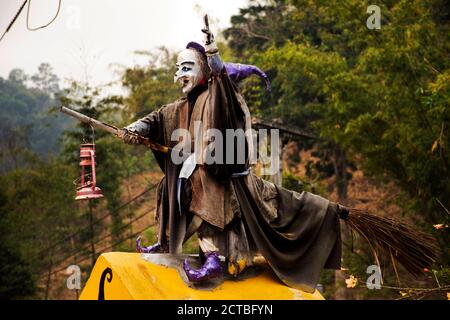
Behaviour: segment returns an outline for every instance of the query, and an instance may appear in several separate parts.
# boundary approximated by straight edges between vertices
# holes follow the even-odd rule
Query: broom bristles
[[[419,276],[425,272],[424,268],[430,268],[437,259],[439,252],[439,248],[435,240],[432,236],[417,229],[403,222],[390,218],[369,214],[369,213],[358,209],[348,208],[349,212],[348,216],[345,220],[350,228],[368,241],[374,252],[375,257],[377,257],[377,249],[394,259],[404,266],[409,272],[415,276]],[[392,261],[394,265],[396,261]]]

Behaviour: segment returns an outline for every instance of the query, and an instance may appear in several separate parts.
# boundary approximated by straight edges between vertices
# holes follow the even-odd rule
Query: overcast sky
[[[212,31],[227,28],[231,15],[238,13],[240,7],[245,7],[247,0],[62,0],[60,13],[56,20],[47,28],[32,32],[27,30],[26,25],[27,5],[24,9],[15,24],[0,43],[0,77],[6,78],[12,68],[21,68],[28,74],[34,74],[40,62],[49,62],[53,67],[55,72],[61,79],[70,78],[83,81],[88,77],[89,81],[95,85],[107,83],[115,78],[111,64],[117,63],[129,66],[143,62],[142,58],[133,54],[134,50],[150,50],[163,45],[177,51],[190,41],[203,41],[201,30],[203,24],[202,15],[207,12],[211,18],[211,27]],[[29,21],[31,27],[36,27],[44,24],[51,20],[57,10],[59,0],[32,0]],[[0,0],[0,36],[4,31],[24,0]]]

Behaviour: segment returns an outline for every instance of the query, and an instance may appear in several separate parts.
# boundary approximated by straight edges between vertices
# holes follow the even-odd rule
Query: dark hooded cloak
[[[279,278],[287,285],[310,292],[314,290],[323,268],[340,269],[341,251],[340,226],[336,205],[321,197],[307,192],[298,193],[275,185],[258,177],[251,172],[247,175],[235,178],[233,174],[243,172],[250,168],[248,164],[224,164],[198,165],[193,175],[192,183],[186,185],[187,192],[186,206],[193,210],[180,210],[176,197],[177,179],[182,165],[175,165],[168,154],[155,152],[156,159],[165,175],[158,188],[157,218],[159,222],[159,241],[169,244],[169,253],[180,253],[189,225],[195,215],[199,215],[202,219],[222,230],[234,219],[242,219],[248,239],[266,259]],[[247,115],[243,107],[243,100],[234,84],[228,76],[225,67],[219,75],[212,75],[206,88],[194,90],[188,96],[153,112],[141,120],[149,125],[147,136],[154,141],[173,148],[178,142],[171,140],[171,133],[178,128],[190,128],[190,124],[195,117],[206,122],[208,127],[220,130],[226,138],[225,129],[245,129]],[[226,208],[226,203],[231,203],[231,209]],[[203,211],[195,209],[196,204]],[[195,184],[195,179],[202,182]]]

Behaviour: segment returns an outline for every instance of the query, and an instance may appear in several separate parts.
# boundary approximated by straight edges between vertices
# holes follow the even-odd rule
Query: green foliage
[[[22,256],[11,248],[6,247],[3,243],[0,243],[0,265],[5,266],[0,274],[0,300],[10,300],[31,298],[36,291],[35,278],[34,280],[32,270]]]
[[[0,184],[0,269],[0,299],[5,300],[20,299],[27,298],[34,294],[36,289],[35,279],[33,277],[33,271],[29,263],[26,262],[23,254],[9,238],[15,225],[12,221],[12,217],[7,210],[7,206],[9,201],[8,196],[8,188],[5,184]],[[0,182],[4,182],[2,178]]]
[[[39,72],[31,77],[31,79],[36,87],[43,92],[50,96],[51,96],[60,92],[59,83],[59,78],[54,74],[51,66],[47,63],[41,63],[38,68]],[[15,78],[17,78],[17,74],[16,76]]]
[[[268,101],[262,96],[249,95],[257,114],[272,118],[279,118],[286,123],[317,132],[324,138],[338,144],[370,175],[384,181],[394,181],[409,198],[414,210],[420,212],[429,224],[436,223],[442,215],[442,210],[435,199],[439,199],[446,207],[450,207],[449,141],[449,66],[450,26],[443,22],[448,15],[448,8],[441,0],[384,2],[380,3],[382,18],[381,30],[369,30],[366,26],[366,9],[369,3],[364,1],[320,1],[295,0],[289,1],[273,1],[263,4],[251,0],[249,6],[232,19],[232,26],[225,34],[236,54],[268,71],[272,81],[273,93]],[[250,27],[256,34],[234,31]],[[283,12],[283,22],[279,24],[279,12]]]
[[[276,118],[284,123],[314,132],[322,139],[302,147],[319,150],[321,160],[311,172],[318,172],[324,177],[330,173],[338,175],[339,164],[354,164],[366,174],[384,183],[394,182],[398,190],[398,202],[405,212],[420,226],[430,232],[432,224],[443,222],[450,204],[449,138],[450,96],[449,65],[450,40],[449,7],[443,0],[412,1],[383,1],[375,3],[381,7],[381,30],[369,30],[366,25],[368,1],[347,0],[343,1],[276,0],[272,1],[252,1],[231,19],[232,25],[224,34],[240,62],[256,64],[268,73],[272,83],[272,92],[269,98],[250,81],[243,91],[253,114],[270,120]],[[443,263],[447,266],[450,258],[448,248],[449,232],[434,232],[443,249]],[[345,254],[344,260],[352,270],[364,273],[363,262],[353,256]],[[349,178],[348,173],[340,171],[341,179]],[[294,180],[287,176],[287,183],[291,188]],[[361,256],[370,250],[362,245]]]
[[[60,93],[57,78],[48,64],[40,64],[39,73],[31,77],[32,81],[28,81],[29,76],[19,69],[12,70],[8,79],[0,78],[0,105],[1,109],[0,118],[0,161],[1,167],[0,172],[4,172],[24,165],[35,154],[45,159],[52,155],[56,155],[60,149],[59,138],[62,132],[71,125],[72,120],[53,111],[57,103],[54,97]]]
[[[305,187],[303,182],[300,179],[290,172],[283,172],[282,180],[283,186],[283,187],[288,189],[291,190],[299,192],[305,191]]]
[[[326,189],[322,183],[320,183],[319,176],[311,177],[310,178],[304,177],[301,178],[288,171],[283,171],[282,183],[284,188],[298,192],[306,191],[326,197],[327,193]]]
[[[74,120],[62,114],[54,107],[61,104],[75,109],[84,114],[119,126],[127,124],[134,115],[123,107],[123,97],[103,95],[102,88],[93,88],[85,84],[73,82],[68,89],[59,90],[58,79],[51,72],[50,65],[40,65],[38,74],[30,77],[18,69],[12,71],[8,80],[0,79],[0,102],[3,112],[0,118],[2,125],[2,175],[0,179],[2,189],[0,206],[1,216],[2,243],[5,247],[1,257],[3,270],[8,270],[12,275],[0,292],[13,299],[40,293],[36,289],[36,284],[43,272],[49,269],[53,263],[60,263],[70,253],[77,251],[79,256],[84,257],[90,254],[90,243],[95,241],[106,232],[103,223],[90,224],[108,212],[111,216],[110,230],[113,244],[123,240],[127,232],[123,222],[125,218],[133,218],[133,213],[122,209],[122,182],[145,170],[157,168],[151,152],[146,149],[126,145],[110,134],[97,130],[93,133],[90,127],[79,123],[69,127]],[[83,203],[74,201],[75,189],[74,180],[80,175],[79,156],[80,142],[96,141],[96,161],[97,181],[106,199],[92,201],[92,211]],[[131,249],[124,241],[113,249],[120,250]],[[56,154],[61,146],[61,153],[56,157],[50,156],[50,146]],[[40,142],[42,138],[49,148],[42,148]],[[160,76],[168,76],[165,72],[159,71]],[[52,119],[52,113],[58,115],[57,119]],[[47,131],[46,123],[51,123]],[[156,82],[154,88],[160,88]],[[75,234],[71,239],[68,234]]]
[[[128,155],[126,146],[119,140],[108,133],[96,130],[83,123],[79,123],[75,131],[66,131],[63,151],[62,156],[68,165],[78,168],[79,147],[80,143],[92,142],[96,142],[96,168],[97,184],[102,190],[103,194],[107,200],[106,207],[111,216],[111,233],[113,234],[112,241],[115,243],[122,239],[124,230],[123,215],[119,210],[121,203],[120,185],[122,180],[127,174],[130,169],[127,164],[131,158]],[[100,88],[93,88],[86,84],[82,84],[73,82],[70,88],[65,90],[64,94],[60,97],[62,104],[70,107],[85,115],[107,122],[112,119],[117,121],[117,114],[120,114],[120,106],[123,100],[119,97],[103,97]],[[90,210],[86,213],[88,221],[90,219],[91,211]],[[93,203],[94,209],[101,203],[97,201]]]
[[[197,234],[194,234],[193,236],[186,241],[183,245],[182,252],[186,254],[198,254],[199,252],[199,246]]]
[[[48,269],[52,259],[60,259],[68,248],[55,243],[73,231],[77,226],[78,207],[73,205],[68,207],[67,203],[73,203],[73,179],[74,173],[71,168],[53,160],[49,163],[37,162],[29,167],[13,170],[0,177],[2,200],[0,206],[0,220],[2,251],[1,274],[9,277],[4,283],[9,285],[12,292],[4,291],[11,299],[24,297],[35,292],[36,282],[43,271]]]
[[[124,120],[130,122],[144,116],[160,107],[177,99],[180,94],[180,90],[178,86],[174,84],[173,77],[175,73],[175,67],[176,55],[165,48],[161,48],[157,51],[152,53],[148,52],[138,52],[141,54],[149,57],[149,63],[144,67],[135,67],[125,70],[123,74],[122,81],[123,86],[131,91],[125,100],[126,110]]]
[[[430,229],[432,223],[448,223],[446,210],[450,208],[449,130],[450,126],[449,10],[444,0],[379,1],[382,17],[381,30],[369,30],[366,25],[368,1],[347,0],[341,1],[282,0],[260,1],[252,0],[231,21],[231,27],[224,32],[226,41],[219,44],[222,57],[227,61],[255,64],[267,72],[272,82],[272,92],[268,94],[259,78],[251,77],[243,82],[241,88],[253,116],[274,120],[311,132],[321,139],[302,142],[300,147],[311,150],[320,161],[306,164],[306,177],[298,177],[289,172],[283,174],[284,186],[297,191],[305,190],[324,195],[328,193],[319,181],[337,174],[344,183],[351,178],[346,168],[354,165],[381,182],[395,182],[402,208],[422,227]],[[85,206],[75,204],[73,180],[79,175],[79,143],[92,140],[91,128],[85,125],[73,126],[74,120],[55,111],[60,103],[93,117],[122,127],[179,97],[179,87],[173,83],[175,55],[164,47],[152,53],[139,51],[150,59],[146,66],[129,68],[123,71],[122,84],[129,91],[125,97],[105,96],[101,89],[74,82],[65,90],[60,90],[58,79],[48,64],[41,64],[37,74],[30,76],[19,69],[12,70],[7,80],[0,78],[0,200],[1,264],[3,268],[0,290],[0,296],[15,299],[35,294],[37,275],[48,267],[50,261],[66,255],[68,245],[59,246],[52,251],[48,250],[55,241],[83,227],[73,246],[78,249],[93,238],[88,227],[91,217]],[[94,216],[101,210],[112,214],[110,229],[114,242],[124,238],[124,212],[120,211],[122,182],[143,171],[156,168],[153,156],[144,148],[128,146],[102,131],[94,131],[97,150],[97,177],[106,199],[94,202]],[[347,241],[344,256],[345,265],[360,278],[366,278],[365,268],[372,259],[369,248],[362,242],[358,242],[358,253],[350,256]],[[435,234],[441,242],[447,263],[449,232],[436,229]],[[444,265],[435,267],[437,278],[448,284],[448,268]],[[184,244],[183,252],[198,253],[197,240],[193,237]],[[151,227],[144,232],[148,242],[156,242],[155,229]],[[322,278],[324,285],[334,280],[332,272],[325,272]],[[127,244],[123,243],[115,249],[129,250]],[[99,224],[94,231],[104,231],[105,226]],[[326,286],[326,297],[333,295]],[[388,273],[387,280],[394,276]]]
[[[151,245],[156,243],[157,241],[157,235],[154,229],[154,227],[147,228],[144,232],[145,239],[147,240],[147,243],[151,244]]]

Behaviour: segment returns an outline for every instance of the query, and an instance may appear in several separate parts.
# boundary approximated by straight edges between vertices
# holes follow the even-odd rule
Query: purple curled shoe
[[[141,237],[139,236],[136,240],[136,251],[140,253],[158,253],[165,252],[164,246],[160,243],[157,243],[153,245],[146,247],[142,247],[141,244]]]
[[[183,264],[183,268],[186,274],[189,281],[192,282],[198,282],[206,280],[220,276],[222,273],[222,269],[218,255],[216,252],[211,252],[206,254],[206,260],[202,267],[199,270],[191,269],[186,258]]]

